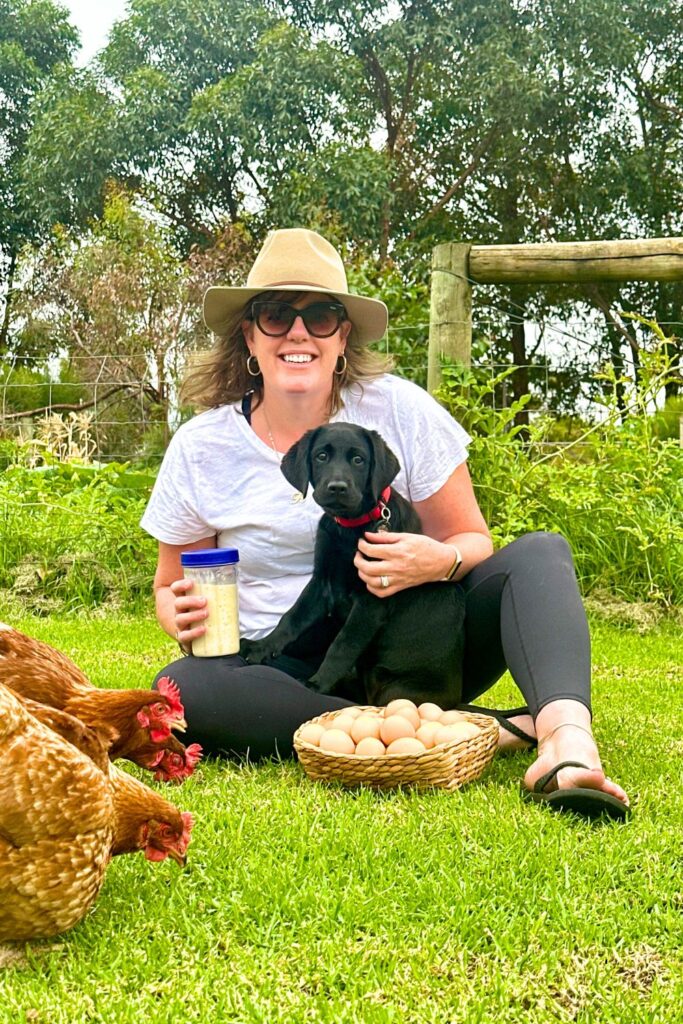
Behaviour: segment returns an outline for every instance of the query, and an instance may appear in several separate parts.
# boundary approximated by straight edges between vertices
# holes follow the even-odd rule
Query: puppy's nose
[[[333,480],[328,483],[327,488],[328,492],[335,496],[339,496],[345,494],[348,490],[348,484],[342,480]]]

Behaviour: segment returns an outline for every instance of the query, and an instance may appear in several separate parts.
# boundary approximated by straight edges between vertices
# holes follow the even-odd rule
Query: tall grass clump
[[[139,529],[138,525],[153,483],[153,477],[132,471],[121,463],[102,466],[83,465],[56,461],[33,465],[23,449],[3,443],[4,471],[0,477],[0,589],[18,599],[27,610],[43,614],[105,606],[111,609],[134,610],[150,600],[156,543]]]
[[[522,400],[501,411],[491,407],[494,390],[508,371],[495,380],[484,380],[477,372],[451,367],[444,369],[443,400],[474,437],[469,453],[478,499],[498,546],[506,543],[531,530],[562,532],[572,547],[583,592],[606,589],[628,601],[656,601],[668,606],[683,603],[683,452],[675,440],[660,439],[651,411],[653,402],[672,373],[664,338],[656,324],[650,324],[656,339],[649,350],[642,350],[639,380],[618,379],[608,370],[602,375],[605,387],[604,417],[571,442],[560,446],[552,440],[551,420],[542,416],[534,418],[529,426],[514,425],[518,414],[527,402]]]

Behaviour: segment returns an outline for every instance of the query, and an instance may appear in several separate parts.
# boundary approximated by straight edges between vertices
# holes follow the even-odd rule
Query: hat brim
[[[272,290],[295,293],[302,292],[330,295],[342,302],[353,325],[359,341],[366,343],[380,340],[386,332],[388,321],[388,309],[382,301],[345,293],[335,293],[301,284],[297,285],[275,286]],[[218,286],[212,286],[205,293],[203,307],[204,320],[208,328],[217,334],[224,334],[235,314],[241,310],[250,299],[262,294],[269,289],[262,287],[257,288]]]

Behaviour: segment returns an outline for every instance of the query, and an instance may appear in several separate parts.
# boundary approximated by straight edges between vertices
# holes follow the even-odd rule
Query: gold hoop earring
[[[337,363],[335,367],[334,374],[339,376],[343,375],[346,371],[347,367],[347,360],[345,355],[342,352],[337,359]],[[342,360],[342,364],[341,368],[338,368],[340,359]]]
[[[261,373],[257,358],[252,354],[250,354],[247,359],[246,364],[246,368],[249,375],[253,377],[257,377]],[[252,359],[256,361],[256,370],[252,369],[250,364]]]

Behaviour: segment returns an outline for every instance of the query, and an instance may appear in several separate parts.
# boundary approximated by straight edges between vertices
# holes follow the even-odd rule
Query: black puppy
[[[359,538],[367,531],[422,532],[419,518],[413,506],[389,486],[400,469],[398,461],[379,434],[353,424],[337,423],[310,430],[286,454],[280,467],[287,480],[305,496],[310,482],[315,500],[324,510],[316,536],[313,576],[294,605],[284,616],[271,635],[259,641],[242,641],[242,653],[248,662],[259,663],[275,657],[313,625],[332,622],[336,635],[320,667],[306,685],[322,693],[330,693],[337,682],[348,675],[355,666],[370,704],[382,704],[401,696],[418,701],[432,701],[449,708],[460,700],[463,647],[464,595],[457,583],[427,583],[381,599],[368,592],[353,563]]]

